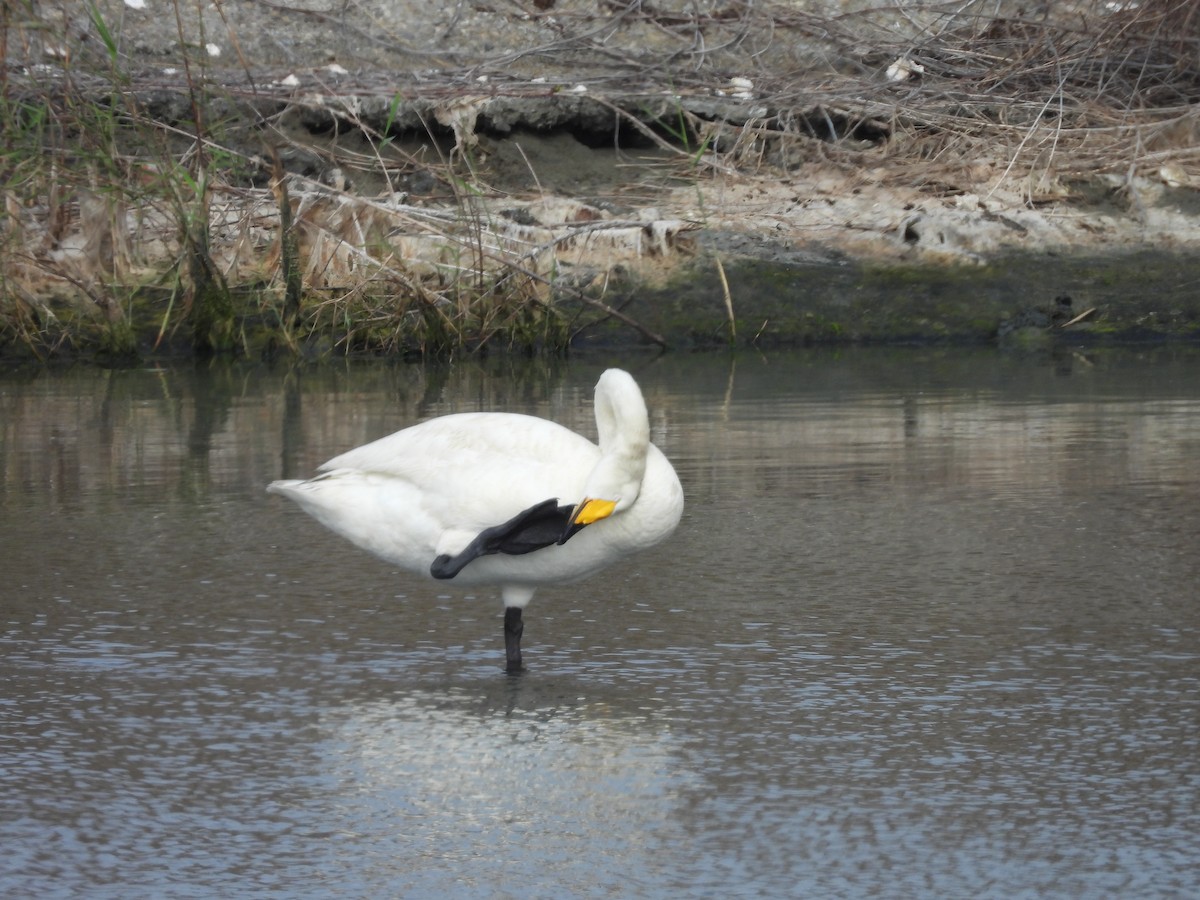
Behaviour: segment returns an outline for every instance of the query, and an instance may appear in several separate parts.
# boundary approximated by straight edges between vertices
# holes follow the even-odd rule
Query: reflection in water
[[[363,365],[279,372],[239,367],[133,372],[66,371],[0,382],[0,538],[6,575],[0,607],[0,890],[7,896],[558,896],[584,894],[879,896],[1181,896],[1193,890],[1200,822],[1200,546],[1200,358],[1182,350],[1041,360],[982,353],[876,352],[629,360],[654,411],[653,438],[675,462],[690,502],[676,537],[604,579],[543,593],[528,610],[526,677],[501,675],[497,600],[411,579],[339,541],[262,490],[267,480],[306,471],[338,452],[430,416],[482,407],[531,412],[591,432],[590,388],[606,361],[445,368]]]
[[[510,884],[524,892],[554,894],[573,884],[618,892],[636,887],[668,887],[659,871],[654,838],[678,830],[669,819],[681,785],[690,776],[676,764],[671,731],[654,727],[645,716],[621,714],[583,697],[526,698],[528,683],[494,681],[491,688],[412,691],[406,697],[355,705],[339,712],[326,763],[339,784],[335,816],[340,829],[353,833],[371,822],[371,833],[358,851],[372,857],[370,890],[443,894],[451,870],[456,888],[487,894],[497,884]],[[596,864],[601,860],[622,860],[619,870]],[[501,690],[512,695],[496,705]]]

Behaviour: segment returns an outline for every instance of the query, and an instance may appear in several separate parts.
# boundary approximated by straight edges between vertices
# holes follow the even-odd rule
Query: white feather
[[[410,571],[430,578],[430,565],[439,554],[457,554],[483,530],[505,522],[535,504],[552,498],[570,506],[586,498],[610,499],[618,503],[612,515],[582,529],[563,545],[552,545],[524,555],[493,554],[473,559],[454,579],[453,584],[499,586],[506,606],[524,607],[539,585],[574,581],[666,538],[675,529],[683,510],[683,492],[670,461],[649,441],[648,417],[642,393],[629,373],[614,368],[601,375],[594,398],[600,445],[553,422],[536,417],[506,413],[467,413],[430,420],[344,453],[321,466],[322,474],[305,481],[276,481],[267,490],[290,497],[321,523],[371,553]]]

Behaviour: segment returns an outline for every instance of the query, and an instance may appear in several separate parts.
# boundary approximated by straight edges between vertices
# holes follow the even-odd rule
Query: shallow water
[[[1200,354],[1165,350],[1029,357],[980,352],[867,351],[750,357],[682,356],[432,369],[374,364],[296,371],[227,367],[111,372],[76,370],[0,379],[0,845],[0,894],[16,897],[435,896],[1185,896],[1195,889],[1200,857]],[[601,578],[539,594],[526,613],[526,676],[504,676],[500,602],[409,577],[345,544],[263,487],[269,479],[306,474],[333,454],[428,416],[480,407],[535,412],[590,431],[590,385],[609,361],[633,369],[648,395],[655,440],[677,464],[689,505],[673,539]]]

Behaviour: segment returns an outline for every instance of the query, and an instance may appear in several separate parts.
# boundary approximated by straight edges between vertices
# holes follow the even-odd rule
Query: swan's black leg
[[[522,609],[518,607],[505,607],[504,629],[507,661],[506,671],[511,675],[525,671],[522,662],[520,643],[523,631]]]

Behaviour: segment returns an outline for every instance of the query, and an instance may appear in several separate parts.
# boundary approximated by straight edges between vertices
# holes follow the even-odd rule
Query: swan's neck
[[[628,508],[637,498],[645,471],[649,440],[649,421],[644,399],[636,383],[628,374],[617,370],[611,370],[600,377],[595,396],[595,409],[601,458],[589,476],[586,488],[587,497],[615,500],[618,504],[617,511]]]
[[[610,371],[605,373],[598,385],[595,397],[595,412],[600,450],[606,455],[645,456],[649,443],[649,425],[648,414],[644,399],[638,386],[626,373]]]

